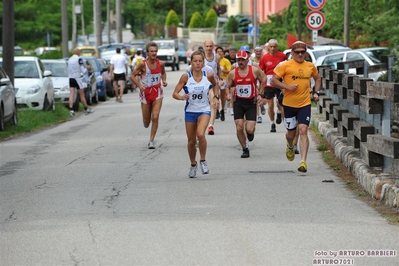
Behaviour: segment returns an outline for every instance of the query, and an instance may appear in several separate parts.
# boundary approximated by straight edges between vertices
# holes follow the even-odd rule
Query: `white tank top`
[[[209,94],[209,90],[212,88],[212,84],[208,80],[206,71],[202,71],[203,76],[200,82],[196,82],[191,72],[188,72],[188,80],[185,86],[183,87],[185,94],[189,94],[189,98],[186,102],[185,108],[185,112],[193,112],[197,113],[201,112],[210,112]]]
[[[212,68],[214,76],[217,77],[218,77],[217,73],[218,69],[218,65],[216,59],[217,58],[215,52],[213,52],[213,57],[212,61],[209,61],[205,56],[205,65],[206,65]]]

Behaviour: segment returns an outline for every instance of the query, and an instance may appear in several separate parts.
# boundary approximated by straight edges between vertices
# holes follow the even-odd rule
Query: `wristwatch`
[[[313,93],[317,93],[315,94],[320,95],[320,91],[316,91]]]
[[[221,97],[217,94],[216,94],[213,96],[219,100],[220,98]]]

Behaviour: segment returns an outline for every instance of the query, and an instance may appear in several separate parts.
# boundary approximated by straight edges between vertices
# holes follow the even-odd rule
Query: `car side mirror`
[[[52,76],[52,72],[48,70],[45,70],[43,74],[44,77],[51,77]]]

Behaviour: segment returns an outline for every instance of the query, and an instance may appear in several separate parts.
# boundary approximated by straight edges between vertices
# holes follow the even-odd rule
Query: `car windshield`
[[[160,42],[162,43],[158,43],[158,48],[161,49],[172,49],[174,48],[174,44],[170,42]]]
[[[381,57],[384,56],[391,54],[389,53],[391,52],[387,49],[377,49],[373,50],[364,50],[364,51],[370,58],[373,57],[381,61]]]
[[[86,57],[85,61],[86,59],[86,63],[88,63],[92,68],[94,72],[99,72],[102,70],[98,69],[98,66],[94,58],[91,58],[87,59]]]
[[[98,48],[100,52],[111,51],[116,51],[116,48],[120,48],[123,49],[124,47],[124,45],[122,44],[107,44],[109,45],[105,45],[98,47]]]
[[[68,77],[68,70],[67,65],[66,63],[58,62],[42,62],[46,70],[48,70],[52,72],[52,76],[55,77]]]
[[[31,61],[15,61],[14,64],[14,77],[17,78],[40,78],[38,70],[36,66],[35,62]]]

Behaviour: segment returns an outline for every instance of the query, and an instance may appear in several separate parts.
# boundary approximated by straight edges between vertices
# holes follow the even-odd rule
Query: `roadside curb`
[[[391,175],[388,173],[380,173],[369,167],[361,157],[359,149],[349,145],[345,137],[341,136],[336,128],[332,127],[329,123],[320,119],[316,113],[314,121],[320,133],[333,148],[335,156],[340,159],[344,165],[356,179],[366,192],[370,194],[374,199],[382,201],[386,205],[392,208],[396,208],[399,207],[398,201],[399,195],[399,184],[398,180],[390,179]]]

